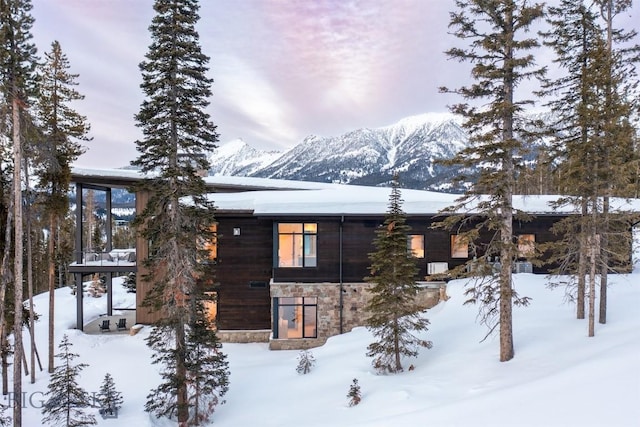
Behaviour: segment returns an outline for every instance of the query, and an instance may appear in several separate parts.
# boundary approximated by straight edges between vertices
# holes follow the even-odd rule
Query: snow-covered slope
[[[365,327],[330,339],[324,346],[312,349],[316,364],[308,375],[296,373],[298,350],[268,351],[268,344],[224,344],[222,350],[228,357],[231,375],[229,392],[224,396],[227,403],[216,408],[211,426],[310,427],[452,426],[531,427],[636,427],[640,418],[640,323],[640,273],[610,275],[607,325],[596,323],[596,337],[587,338],[587,321],[575,319],[575,307],[567,302],[563,288],[551,290],[546,287],[546,277],[530,274],[514,274],[514,285],[518,293],[532,298],[529,307],[514,307],[514,334],[516,357],[508,362],[498,362],[498,335],[483,340],[488,328],[477,323],[477,307],[465,304],[465,280],[449,281],[447,292],[451,298],[425,313],[432,324],[418,337],[433,341],[432,350],[422,349],[418,357],[402,360],[405,372],[394,375],[377,375],[365,350],[375,339]],[[156,420],[144,411],[147,395],[160,384],[160,367],[151,363],[151,352],[145,341],[151,329],[146,326],[136,335],[109,333],[89,335],[75,329],[75,298],[66,287],[55,290],[55,345],[67,334],[79,358],[73,363],[86,363],[78,382],[89,393],[96,393],[106,373],[110,373],[125,400],[117,419],[101,419],[96,408],[83,408],[96,416],[99,426],[176,426],[175,422]],[[23,379],[24,404],[23,426],[40,426],[49,377],[46,370],[36,370],[36,383]],[[40,319],[34,327],[41,358],[46,358],[48,292],[33,298]],[[85,320],[95,319],[106,310],[106,297],[84,299]],[[113,285],[114,307],[129,307],[135,303],[135,294],[128,294],[116,277]],[[362,401],[358,406],[348,407],[346,395],[354,377],[361,385]],[[25,348],[30,346],[29,334],[24,332]]]

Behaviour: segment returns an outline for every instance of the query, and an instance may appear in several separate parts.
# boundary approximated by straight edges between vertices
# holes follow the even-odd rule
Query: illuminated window
[[[198,248],[201,252],[200,253],[200,258],[201,262],[208,263],[214,263],[217,259],[217,224],[212,224],[209,228],[210,232],[212,233],[209,239],[200,238],[198,242]]]
[[[277,252],[278,256],[277,267],[317,267],[317,224],[313,223],[280,223],[278,226],[278,245]]]
[[[467,236],[455,235],[451,235],[451,258],[468,258],[469,254],[469,244]]]
[[[204,304],[205,314],[209,322],[214,326],[216,322],[217,312],[217,292],[204,292],[206,297],[203,302]]]
[[[277,314],[277,322],[274,326],[274,336],[279,339],[286,339],[317,338],[317,297],[281,297],[279,298],[274,298],[274,310]]]
[[[410,251],[413,256],[417,258],[424,258],[425,251],[424,248],[424,235],[409,235],[407,243],[408,247],[408,251]]]
[[[535,245],[535,234],[524,234],[517,236],[517,250],[519,258],[526,258],[534,255]]]

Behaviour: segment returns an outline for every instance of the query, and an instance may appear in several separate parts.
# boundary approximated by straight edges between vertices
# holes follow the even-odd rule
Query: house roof
[[[241,191],[272,190],[290,190],[321,189],[333,184],[311,182],[287,180],[279,180],[264,178],[225,176],[208,176],[203,178],[208,187],[214,192]],[[154,175],[144,175],[139,170],[129,169],[99,169],[73,168],[71,181],[90,185],[121,188],[128,187],[141,180],[146,177],[151,177]]]
[[[243,211],[262,216],[325,215],[378,215],[387,212],[390,192],[390,188],[274,179],[230,176],[208,176],[204,178],[211,191],[209,197],[220,211]],[[454,204],[461,195],[419,190],[401,189],[402,210],[409,215],[433,215]],[[123,169],[106,169],[102,170],[73,168],[72,181],[93,185],[112,186],[110,187],[128,186],[144,178],[140,171]],[[560,197],[552,195],[536,196],[517,196],[513,200],[515,208],[531,214],[542,215],[579,213],[575,207],[569,206],[554,209],[551,204]],[[640,212],[640,199],[611,199],[611,211],[622,210]],[[464,213],[477,212],[478,201],[488,200],[488,195],[479,199],[470,201]]]

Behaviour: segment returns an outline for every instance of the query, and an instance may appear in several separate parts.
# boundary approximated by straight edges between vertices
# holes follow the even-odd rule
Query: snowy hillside
[[[403,361],[405,368],[412,364],[415,370],[393,375],[376,375],[365,352],[373,337],[364,327],[331,339],[324,346],[311,350],[317,364],[307,376],[296,373],[298,351],[269,351],[266,344],[226,344],[222,347],[230,362],[230,391],[225,397],[228,403],[218,407],[211,425],[221,427],[257,426],[264,427],[387,427],[453,426],[470,427],[635,427],[640,419],[640,273],[610,276],[608,324],[596,326],[596,337],[587,338],[587,321],[575,319],[573,306],[565,303],[564,289],[549,290],[545,286],[545,277],[528,274],[514,275],[514,284],[519,294],[532,297],[531,306],[514,308],[515,359],[504,363],[498,362],[498,336],[482,341],[487,329],[476,323],[477,307],[463,304],[464,281],[449,282],[448,293],[452,298],[425,313],[432,325],[423,337],[434,342],[433,350],[423,350],[417,358]],[[166,420],[152,420],[143,409],[147,394],[159,381],[158,367],[150,364],[150,352],[144,342],[150,330],[146,326],[135,336],[110,334],[87,335],[71,328],[75,322],[75,300],[67,288],[56,290],[56,341],[68,334],[80,361],[90,365],[82,373],[80,385],[90,392],[96,392],[106,372],[113,376],[117,389],[123,393],[124,405],[117,420],[104,420],[97,415],[98,426],[170,426]],[[27,404],[22,422],[26,426],[41,426],[40,408],[48,385],[48,373],[38,371],[36,383],[22,382]],[[35,297],[36,311],[42,315],[36,326],[37,342],[41,359],[46,360],[48,294]],[[106,310],[106,298],[85,298],[86,321]],[[361,385],[362,401],[358,406],[348,408],[346,395],[354,377]],[[125,307],[133,304],[134,294],[127,294],[115,279],[114,287],[115,307]],[[29,335],[25,333],[25,348],[29,348]]]

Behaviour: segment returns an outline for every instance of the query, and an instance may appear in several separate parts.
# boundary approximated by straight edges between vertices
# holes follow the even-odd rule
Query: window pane
[[[535,234],[527,234],[523,235],[518,235],[518,257],[525,257],[530,256],[534,254],[535,242]]]
[[[313,234],[317,233],[317,224],[313,223],[305,223],[304,226],[304,232],[307,233],[313,233]]]
[[[278,244],[278,267],[294,267],[293,258],[294,251],[293,246],[293,235],[279,235]]]
[[[280,297],[279,300],[279,304],[282,305],[290,305],[297,304],[299,305],[303,303],[303,298],[301,297]]]
[[[317,266],[316,245],[317,239],[317,235],[304,235],[304,265],[307,267],[313,267]]]
[[[313,338],[317,337],[317,306],[304,306],[304,338]]]
[[[458,235],[451,235],[451,258],[468,258],[468,241],[465,237]]]
[[[424,235],[410,235],[408,239],[408,249],[414,257],[419,258],[424,258]]]
[[[278,248],[278,267],[303,267],[302,263],[303,239],[302,235],[296,235],[285,234],[279,235]]]
[[[313,305],[317,304],[317,297],[304,297],[304,304],[313,304]]]
[[[278,316],[278,338],[303,338],[302,310],[302,306],[298,305],[296,306],[280,306]]]
[[[278,226],[278,232],[281,233],[302,233],[302,224],[296,223],[279,223]]]

